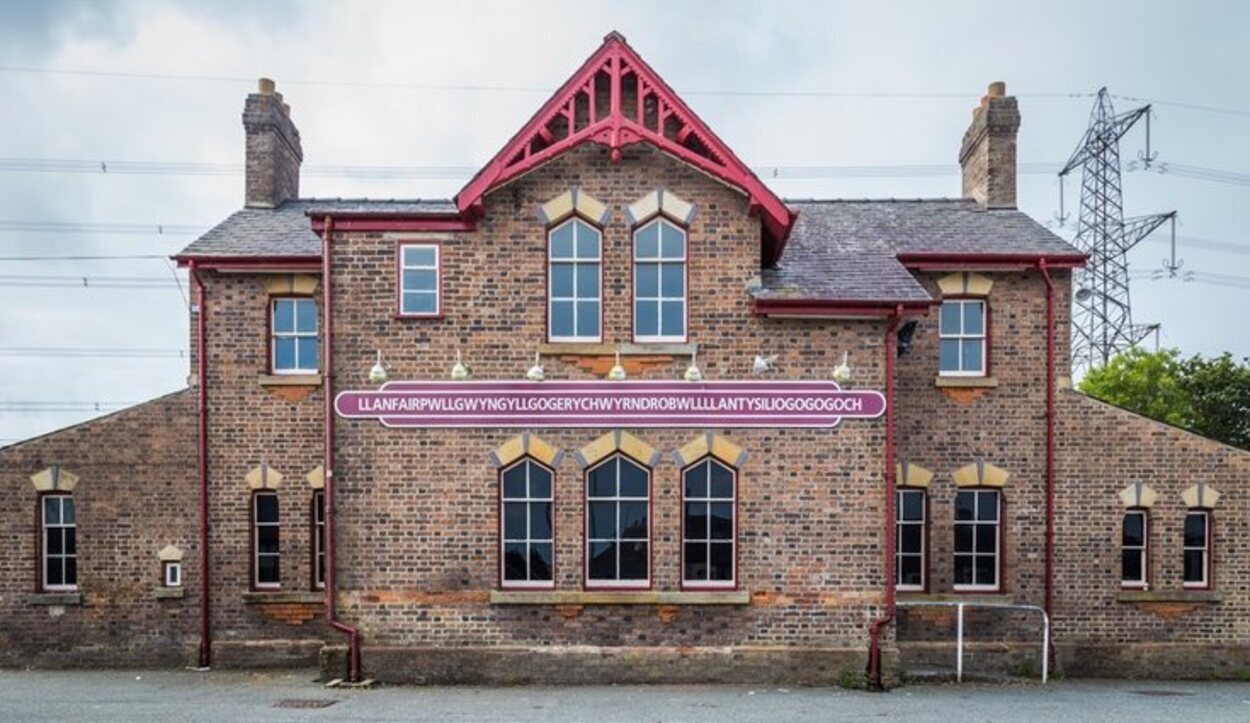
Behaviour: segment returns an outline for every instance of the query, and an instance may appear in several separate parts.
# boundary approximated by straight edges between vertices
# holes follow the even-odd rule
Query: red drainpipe
[[[885,613],[873,622],[870,628],[870,642],[868,668],[870,687],[877,690],[882,689],[880,639],[881,630],[895,618],[895,535],[894,528],[895,506],[894,416],[895,362],[897,351],[896,333],[903,314],[903,308],[900,304],[891,316],[885,334],[886,405],[885,416],[886,433],[885,448],[886,509],[885,514]]]
[[[1056,355],[1054,295],[1055,290],[1046,259],[1038,260],[1038,268],[1047,288],[1046,310],[1047,328],[1046,393],[1046,487],[1045,568],[1044,581],[1045,595],[1044,608],[1048,616],[1053,618],[1054,527],[1055,430],[1055,368]],[[1053,619],[1049,655],[1054,659]]]
[[[198,662],[199,668],[208,668],[211,664],[211,640],[208,486],[207,382],[206,339],[206,291],[195,260],[190,260],[189,272],[196,285],[197,327],[198,456],[200,499],[199,522],[200,526],[199,545],[200,586],[200,640]]]
[[[323,386],[325,397],[324,420],[324,460],[326,537],[325,603],[327,623],[334,629],[348,636],[347,680],[354,683],[360,681],[360,635],[358,629],[338,619],[335,604],[335,498],[333,400],[334,395],[333,374],[333,325],[330,258],[333,218],[325,217],[322,256],[322,276],[325,341],[323,347]]]

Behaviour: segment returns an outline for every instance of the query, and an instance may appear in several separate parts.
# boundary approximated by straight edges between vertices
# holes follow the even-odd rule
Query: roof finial
[[[622,43],[627,43],[625,36],[617,30],[613,30],[603,37],[605,43],[615,40]]]

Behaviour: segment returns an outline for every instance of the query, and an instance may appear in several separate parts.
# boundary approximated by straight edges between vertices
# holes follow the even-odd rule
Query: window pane
[[[977,525],[975,534],[976,550],[980,553],[992,553],[997,551],[997,541],[996,539],[997,525]]]
[[[703,498],[707,497],[708,491],[708,483],[707,479],[710,462],[705,461],[689,469],[685,472],[685,496],[689,498]]]
[[[640,263],[635,266],[636,280],[636,298],[656,298],[659,294],[659,265],[654,263]]]
[[[1203,514],[1187,514],[1184,523],[1184,547],[1205,547],[1206,543],[1206,516]]]
[[[577,302],[577,335],[583,337],[595,337],[599,335],[599,301]]]
[[[526,494],[525,480],[527,463],[523,463],[505,471],[503,475],[503,494],[505,498],[524,498]]]
[[[635,307],[635,334],[639,336],[659,336],[658,303],[654,301],[637,301]]]
[[[313,370],[318,369],[319,341],[315,338],[301,338],[297,340],[297,360],[298,368],[305,370]]]
[[[68,555],[76,555],[76,528],[71,527],[61,529],[64,545],[64,553]]]
[[[694,502],[685,504],[685,538],[691,540],[707,539],[708,532],[707,503],[701,502]]]
[[[551,497],[551,473],[547,470],[535,464],[529,463],[530,484],[529,497],[541,499]]]
[[[527,580],[526,555],[526,545],[522,543],[509,543],[504,545],[504,575],[506,580]]]
[[[569,298],[573,297],[574,281],[574,264],[561,263],[551,265],[551,293],[552,297]]]
[[[610,542],[591,542],[590,547],[590,558],[588,568],[590,579],[611,580],[616,579],[616,543]]]
[[[921,552],[922,546],[922,528],[918,525],[903,525],[900,530],[899,541],[899,551],[904,552],[917,553]]]
[[[589,525],[588,534],[591,539],[613,539],[616,535],[616,503],[610,502],[595,502],[590,504]]]
[[[1203,561],[1204,561],[1204,553],[1200,550],[1188,550],[1184,552],[1184,563],[1183,582],[1203,582],[1205,573]]]
[[[710,535],[712,539],[727,540],[733,539],[733,503],[711,503],[710,508]]]
[[[46,584],[51,585],[60,585],[65,584],[64,573],[63,558],[50,558],[45,560],[45,574]]]
[[[76,523],[75,512],[75,502],[72,497],[64,496],[59,497],[60,502],[62,524],[72,525]]]
[[[619,538],[624,539],[646,539],[648,535],[647,517],[648,513],[648,502],[621,502],[619,516]]]
[[[959,585],[973,584],[973,560],[972,556],[961,555],[955,557],[954,561],[955,567],[954,584]]]
[[[684,544],[685,563],[684,580],[707,580],[707,544],[702,542]]]
[[[50,528],[45,531],[45,550],[47,555],[59,555],[64,553],[64,542],[61,528]]]
[[[77,565],[76,558],[70,557],[64,559],[64,567],[63,584],[70,585],[76,585],[76,569]]]
[[[551,316],[550,320],[552,336],[561,337],[569,337],[574,336],[573,313],[573,302],[567,301],[556,301],[551,304]]]
[[[922,557],[918,556],[910,555],[900,556],[898,567],[898,583],[904,585],[922,585],[921,568]]]
[[[647,472],[641,467],[623,458],[618,458],[620,463],[620,497],[644,497],[648,496]]]
[[[257,564],[257,581],[261,583],[276,583],[280,581],[279,572],[279,558],[275,555],[263,555],[258,557]]]
[[[547,503],[531,503],[529,507],[530,531],[530,540],[547,540],[552,539],[551,512],[551,505]]]
[[[551,231],[550,256],[553,259],[571,259],[573,256],[573,227],[571,223],[567,223]]]
[[[437,312],[437,297],[435,293],[424,293],[426,292],[410,293],[405,292],[403,296],[403,309],[404,313],[433,313]]]
[[[1139,547],[1143,545],[1144,539],[1144,517],[1137,513],[1131,513],[1125,516],[1123,526],[1122,545],[1132,547]]]
[[[711,480],[710,493],[712,497],[724,499],[732,498],[734,495],[734,483],[732,471],[726,467],[717,463],[711,462]]]
[[[1138,581],[1142,579],[1142,555],[1140,550],[1124,550],[1122,553],[1122,579],[1128,581]]]
[[[956,493],[955,504],[955,520],[972,520],[974,516],[975,493],[966,491],[962,491]]]
[[[257,528],[257,535],[256,540],[257,552],[263,554],[276,554],[280,552],[279,543],[279,528],[275,526],[263,526]]]
[[[279,337],[274,339],[275,349],[275,369],[284,370],[288,370],[296,368],[296,339],[292,337]]]
[[[994,521],[998,519],[997,499],[997,492],[991,491],[981,491],[977,493],[979,499],[977,513],[977,519],[981,521]]]
[[[993,585],[996,581],[996,572],[997,558],[993,556],[988,556],[978,555],[975,559],[975,579],[974,584],[983,585]]]
[[[961,371],[978,372],[984,370],[983,356],[982,352],[983,348],[983,343],[980,339],[962,340],[962,348],[963,354]]]
[[[405,246],[403,249],[403,264],[406,266],[437,266],[436,249],[432,246]]]
[[[658,223],[652,223],[638,230],[635,235],[635,240],[636,248],[635,253],[638,258],[654,258],[658,256],[659,246],[658,236],[659,237]]]
[[[527,540],[526,515],[526,504],[522,502],[510,502],[504,504],[504,539],[509,540]]]
[[[580,299],[597,299],[599,295],[599,264],[590,264],[582,263],[576,265],[575,273],[576,283],[576,296]]]
[[[684,303],[680,301],[663,301],[662,306],[661,334],[665,336],[684,336],[684,330],[685,316]]]
[[[677,298],[684,297],[685,274],[685,269],[683,264],[666,263],[661,267],[662,295],[667,298]]]
[[[403,279],[404,289],[410,291],[418,290],[433,291],[437,289],[437,272],[434,270],[407,270],[403,272]]]
[[[683,231],[677,227],[667,223],[663,223],[662,236],[662,255],[666,258],[683,258],[684,254],[684,239],[685,235]]]
[[[553,545],[549,543],[532,543],[530,547],[530,580],[553,580]]]
[[[292,332],[295,328],[294,316],[295,316],[294,299],[276,299],[273,303],[273,330],[276,332]]]
[[[255,495],[256,522],[277,522],[279,513],[278,502],[277,496],[272,494]]]
[[[614,458],[590,471],[589,476],[589,495],[595,497],[611,497],[616,496],[616,476],[619,459]]]
[[[295,330],[298,332],[315,333],[317,329],[317,314],[316,305],[314,301],[310,299],[297,299],[295,302],[296,311],[295,316]]]
[[[961,330],[960,319],[960,313],[961,311],[959,302],[947,302],[942,304],[940,308],[939,325],[940,334],[944,335],[953,334],[959,334]]]
[[[973,548],[973,525],[963,524],[957,524],[954,528],[954,543],[956,552],[972,552]]]
[[[620,544],[620,580],[647,580],[648,568],[648,544],[644,542],[630,542]]]
[[[939,365],[940,371],[959,371],[959,341],[951,339],[942,339],[939,344]]]
[[[984,334],[984,305],[980,303],[970,302],[963,305],[963,333],[979,335]]]
[[[44,508],[44,523],[47,525],[55,525],[60,523],[61,519],[60,497],[49,496],[44,498],[43,502]]]
[[[901,520],[912,521],[921,521],[924,517],[924,493],[913,491],[902,492],[901,516]]]
[[[597,230],[580,220],[576,220],[575,223],[577,227],[576,234],[576,245],[577,257],[581,259],[591,259],[599,257],[599,234]]]
[[[729,543],[712,543],[710,547],[709,576],[711,580],[726,581],[733,579],[733,545]]]

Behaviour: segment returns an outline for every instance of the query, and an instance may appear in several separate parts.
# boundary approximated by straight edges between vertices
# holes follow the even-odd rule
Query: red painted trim
[[[444,245],[442,240],[420,240],[409,239],[397,241],[395,255],[395,293],[396,305],[393,317],[398,320],[407,319],[416,319],[437,320],[443,318],[443,284],[444,274],[443,263]],[[403,311],[403,249],[410,246],[433,246],[436,250],[436,281],[437,285],[436,304],[436,310],[432,313],[412,313]]]
[[[319,255],[275,256],[222,256],[176,255],[171,258],[181,267],[191,267],[209,270],[228,271],[271,270],[294,271],[319,271],[322,265]]]
[[[206,290],[197,261],[191,260],[189,264],[189,273],[196,286],[196,301],[198,309],[196,334],[197,338],[198,460],[200,502],[199,517],[200,632],[198,663],[199,668],[208,668],[211,664],[211,631],[209,529],[208,469],[208,445],[207,350],[206,346],[207,326]]]
[[[797,216],[735,155],[617,33],[611,33],[602,44],[457,195],[455,201],[462,214],[481,203],[483,197],[497,187],[588,141],[609,147],[613,163],[620,160],[622,147],[645,142],[733,187],[743,190],[761,213],[763,224],[773,244],[766,244],[768,266],[777,260]],[[595,94],[595,78],[601,71],[609,76],[610,111],[600,120],[591,115],[584,127],[573,127],[577,94],[586,93],[593,101]],[[707,158],[664,136],[664,120],[676,117],[685,137],[693,136],[707,149]],[[636,77],[638,90],[638,116],[631,118],[624,115],[620,88],[627,75]],[[569,135],[535,152],[530,149],[543,138],[546,127],[560,116],[567,118]],[[643,125],[643,98],[650,93],[656,98],[659,133]]]
[[[334,228],[341,232],[425,231],[434,232],[473,232],[478,227],[475,220],[458,216],[426,217],[399,216],[392,214],[349,214],[335,213],[325,218],[334,218]],[[323,219],[313,219],[312,230],[318,234],[324,231],[327,222]]]
[[[940,304],[938,300],[921,302],[836,300],[820,299],[788,299],[756,298],[753,304],[753,313],[762,316],[801,316],[824,317],[831,316],[848,317],[888,318],[898,315],[926,315],[930,307]]]
[[[714,457],[709,453],[681,469],[679,475],[680,494],[679,499],[680,508],[679,569],[680,590],[686,591],[721,592],[741,590],[740,569],[740,547],[739,540],[740,516],[739,512],[740,490],[738,469]],[[685,577],[685,539],[686,524],[685,507],[686,503],[685,486],[685,475],[691,468],[711,459],[714,464],[721,464],[732,473],[733,481],[733,534],[734,568],[732,585],[716,585],[709,582],[702,584],[687,584]],[[711,522],[709,509],[709,540]],[[709,497],[710,495],[710,478],[709,480]]]
[[[498,585],[500,590],[547,590],[555,588],[557,576],[558,537],[557,532],[557,478],[555,469],[544,464],[527,454],[510,464],[500,468],[497,473],[497,553]],[[504,473],[527,461],[546,470],[551,476],[551,530],[552,546],[551,579],[548,584],[539,585],[510,583],[505,580],[504,548],[506,541],[504,535],[504,516],[503,479]],[[528,476],[527,478],[527,496],[528,494]]]
[[[1043,261],[1051,268],[1076,268],[1084,266],[1089,256],[1082,254],[1027,254],[993,253],[959,254],[940,252],[908,252],[899,254],[897,258],[906,268],[918,270],[941,270],[945,269],[966,270],[974,269],[983,270],[996,270],[1003,265],[1012,265],[1021,268],[1035,267]]]
[[[882,689],[880,639],[881,630],[894,619],[896,610],[895,533],[895,518],[896,486],[894,441],[895,423],[894,403],[895,399],[895,372],[897,352],[897,330],[906,309],[900,304],[889,319],[884,336],[885,372],[886,378],[885,443],[885,523],[884,527],[885,559],[884,592],[885,611],[870,625],[868,667],[869,685],[876,689]]]
[[[586,468],[582,475],[583,530],[582,535],[583,557],[583,589],[587,591],[616,592],[648,591],[654,588],[654,505],[655,501],[654,470],[648,465],[620,451],[616,450],[604,458]],[[618,456],[636,464],[647,473],[648,511],[648,528],[647,535],[648,557],[647,584],[643,585],[615,585],[593,584],[589,577],[590,553],[590,539],[588,535],[588,522],[590,514],[589,475],[592,470],[604,465],[607,461]],[[619,497],[619,473],[618,471],[617,496]],[[617,574],[619,578],[619,550]]]

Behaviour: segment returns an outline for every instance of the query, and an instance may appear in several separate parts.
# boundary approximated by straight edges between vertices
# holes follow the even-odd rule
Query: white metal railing
[[[928,601],[896,601],[896,607],[955,607],[957,611],[957,681],[962,682],[964,654],[964,611],[967,607],[1015,610],[1039,613],[1042,619],[1042,644],[1041,651],[1042,665],[1041,669],[1043,685],[1047,682],[1049,671],[1049,655],[1051,626],[1049,616],[1043,608],[1035,605],[978,602]]]

